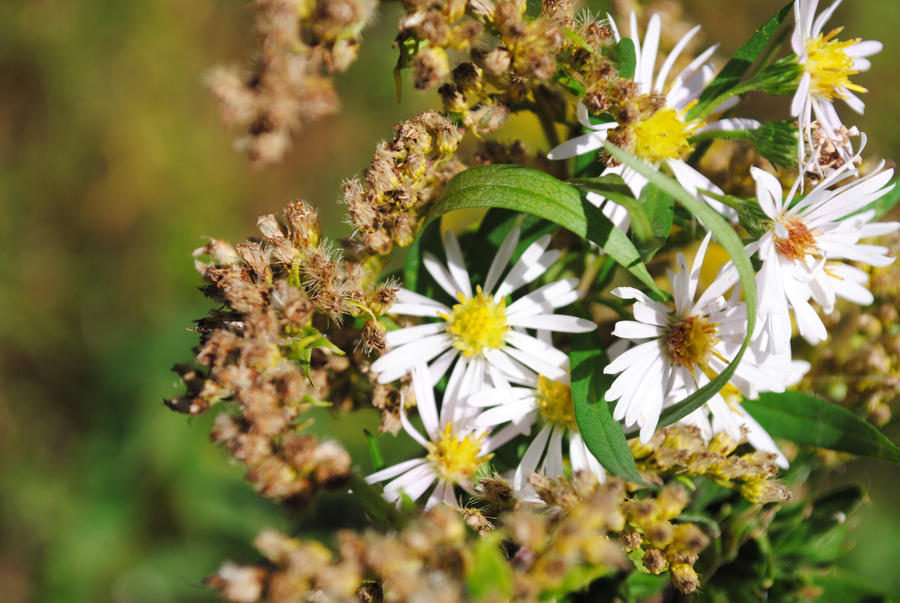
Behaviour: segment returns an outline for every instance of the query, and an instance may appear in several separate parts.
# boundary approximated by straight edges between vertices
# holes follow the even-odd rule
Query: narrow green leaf
[[[468,169],[454,177],[447,185],[441,198],[432,206],[425,219],[426,223],[450,211],[471,207],[499,207],[527,213],[549,220],[602,247],[604,251],[627,269],[658,297],[666,298],[666,294],[657,286],[631,241],[604,216],[600,210],[584,200],[577,189],[543,172],[519,166],[507,165],[492,165]]]
[[[747,308],[748,320],[746,336],[738,353],[732,361],[721,373],[700,389],[683,400],[663,411],[658,425],[661,427],[672,423],[686,416],[701,406],[727,384],[744,354],[749,343],[755,325],[757,304],[755,273],[749,258],[739,237],[728,223],[712,208],[689,193],[676,181],[666,176],[633,155],[604,140],[604,147],[612,156],[645,177],[662,192],[671,196],[698,219],[716,238],[718,242],[730,256],[738,272]],[[626,435],[630,437],[637,434],[637,430]]]
[[[671,231],[674,217],[674,199],[669,195],[664,193],[652,184],[648,183],[641,192],[640,199],[644,204],[648,215],[650,219],[652,231],[655,237],[667,239]]]
[[[367,442],[370,455],[373,465],[373,472],[379,471],[386,466],[376,440],[372,433],[367,429],[363,429],[364,435]]]
[[[622,206],[628,211],[631,222],[631,229],[633,237],[637,242],[636,246],[644,262],[660,247],[654,235],[650,218],[643,204],[633,197],[629,188],[618,174],[614,174],[595,178],[577,179],[569,182],[580,188],[601,194],[608,199]]]
[[[584,333],[573,336],[570,355],[571,377],[571,390],[574,407],[575,419],[582,437],[591,452],[610,474],[622,477],[635,482],[644,483],[635,465],[634,459],[620,424],[612,418],[608,403],[603,399],[615,376],[603,374],[603,369],[609,361],[595,333]]]
[[[716,77],[704,90],[701,94],[696,105],[689,110],[686,117],[688,120],[705,117],[723,100],[728,97],[727,93],[737,86],[742,77],[764,49],[783,22],[794,5],[792,0],[762,25],[743,46],[738,49]]]
[[[772,393],[761,394],[759,400],[744,400],[744,407],[772,436],[787,439],[799,444],[814,446],[900,464],[900,449],[875,427],[848,410],[839,406],[800,392],[789,391],[780,394]]]
[[[634,42],[629,38],[625,37],[620,40],[616,47],[619,61],[618,67],[620,76],[629,79],[633,79],[636,67],[636,52]]]

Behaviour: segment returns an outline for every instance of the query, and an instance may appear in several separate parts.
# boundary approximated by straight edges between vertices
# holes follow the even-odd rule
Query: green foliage
[[[756,60],[772,38],[792,9],[793,4],[792,0],[764,23],[751,37],[744,45],[739,48],[717,76],[704,90],[701,94],[696,105],[689,110],[686,119],[701,119],[706,117],[723,101],[730,97],[735,95],[735,89],[743,76]]]
[[[615,47],[609,47],[614,50],[610,58],[618,64],[619,76],[630,79],[634,77],[636,66],[636,50],[633,41],[627,37],[623,37]]]
[[[848,518],[852,517],[866,495],[858,486],[849,486],[816,496],[811,500],[765,510],[732,496],[719,502],[718,507],[710,507],[709,521],[718,526],[719,536],[714,546],[702,554],[699,567],[706,584],[694,597],[697,602],[717,602],[771,600],[775,601],[796,600],[800,592],[812,599],[822,601],[887,601],[885,594],[875,587],[834,567],[834,563],[848,550]],[[808,459],[795,461],[798,483],[811,469]]]
[[[797,153],[798,129],[792,120],[782,120],[762,123],[758,128],[742,130],[710,130],[691,139],[696,142],[713,139],[745,140],[752,144],[759,154],[774,164],[791,169],[797,165]]]
[[[467,577],[467,586],[470,594],[474,600],[496,600],[496,596],[500,596],[506,601],[513,595],[513,582],[512,569],[501,551],[501,535],[495,532],[480,538],[475,546],[473,562]]]
[[[744,400],[744,407],[772,436],[784,438],[803,445],[809,445],[900,464],[900,449],[875,427],[844,408],[800,392],[788,391],[783,393],[763,393],[758,400]]]
[[[469,169],[455,176],[447,185],[442,196],[427,213],[426,223],[450,211],[474,207],[494,207],[510,209],[538,216],[561,226],[598,245],[660,298],[666,296],[654,281],[631,241],[604,216],[601,211],[582,199],[577,189],[543,172],[513,165],[492,165]]]
[[[608,363],[607,354],[602,348],[595,333],[577,334],[573,339],[570,355],[571,373],[571,389],[576,421],[581,435],[589,449],[610,474],[622,477],[634,482],[643,483],[635,465],[634,459],[619,422],[614,420],[604,396],[614,377],[603,373],[603,369]]]

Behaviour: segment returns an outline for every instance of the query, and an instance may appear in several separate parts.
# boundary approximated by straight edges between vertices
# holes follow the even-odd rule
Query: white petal
[[[419,414],[426,432],[429,437],[432,441],[436,441],[439,436],[440,428],[437,408],[434,395],[433,384],[430,379],[427,367],[423,364],[417,364],[412,371],[412,382],[416,398],[416,403]]]
[[[607,131],[605,130],[596,131],[573,138],[560,144],[547,153],[547,158],[553,160],[560,160],[585,154],[603,147],[603,142],[606,138]],[[616,127],[617,123],[610,127]]]
[[[457,299],[458,295],[461,291],[459,287],[454,281],[449,272],[432,253],[427,252],[423,254],[423,263],[426,269],[442,289],[449,294],[452,298]]]
[[[433,323],[428,323],[410,327],[407,327],[387,332],[385,337],[388,347],[396,347],[421,338],[425,336],[432,335],[445,331],[447,327],[447,323],[443,322],[437,322]]]
[[[573,316],[553,314],[543,314],[541,315],[517,315],[512,317],[508,317],[508,324],[512,326],[562,332],[568,332],[575,333],[588,332],[596,329],[596,324],[589,320]]]
[[[504,271],[518,243],[520,235],[520,228],[516,225],[504,239],[491,264],[483,289],[486,294],[490,294],[493,290],[494,286]]]
[[[448,230],[444,233],[443,244],[447,259],[449,271],[454,281],[458,287],[458,291],[462,292],[464,296],[468,298],[472,297],[472,290],[470,280],[458,241],[455,235],[452,231]]]
[[[656,326],[634,321],[619,321],[616,324],[612,334],[617,337],[625,339],[643,339],[659,337],[660,333],[660,329]]]
[[[371,484],[390,479],[427,462],[425,458],[416,458],[393,465],[371,474],[364,479],[367,483]]]
[[[780,218],[783,212],[783,190],[777,178],[769,173],[756,167],[750,167],[751,175],[756,183],[756,189],[757,197],[760,207],[767,216],[773,219]]]
[[[386,373],[391,373],[400,370],[402,375],[418,361],[427,362],[444,351],[453,344],[450,336],[444,333],[425,337],[387,352],[375,361],[371,366],[373,372],[382,374],[379,379],[381,383],[390,382],[381,380]]]
[[[513,487],[517,492],[522,490],[527,484],[528,477],[535,472],[542,456],[551,432],[551,428],[549,425],[542,428],[529,445],[524,454],[515,472],[513,480]]]

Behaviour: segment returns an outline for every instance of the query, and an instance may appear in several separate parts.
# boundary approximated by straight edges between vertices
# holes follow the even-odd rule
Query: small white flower
[[[553,309],[573,303],[577,298],[577,278],[565,279],[542,286],[507,305],[505,298],[540,276],[560,257],[557,250],[546,250],[551,236],[545,236],[529,246],[501,280],[519,239],[519,229],[515,227],[505,239],[493,260],[484,284],[473,290],[457,239],[449,230],[443,240],[447,263],[446,268],[430,253],[423,254],[424,266],[442,289],[459,302],[452,307],[405,289],[400,290],[390,313],[435,318],[440,320],[387,332],[387,345],[393,348],[371,365],[382,384],[403,376],[417,363],[429,363],[432,382],[437,382],[455,362],[449,379],[452,386],[461,381],[469,391],[476,391],[489,382],[495,386],[503,386],[510,379],[522,379],[530,370],[556,378],[562,378],[565,373],[560,367],[568,357],[549,343],[527,333],[526,329],[566,332],[587,332],[597,327],[593,322],[572,316],[554,314]]]
[[[791,115],[797,118],[800,131],[798,150],[798,159],[802,166],[806,155],[805,146],[815,144],[812,128],[813,119],[822,125],[821,131],[827,136],[833,136],[832,142],[848,161],[852,153],[849,142],[840,136],[843,125],[833,105],[835,99],[840,98],[855,112],[862,114],[866,105],[853,92],[865,93],[866,89],[850,82],[850,76],[869,69],[871,65],[868,57],[881,51],[882,43],[875,41],[863,41],[858,38],[847,41],[840,41],[835,38],[842,28],[837,28],[823,35],[824,24],[831,16],[842,0],[837,0],[816,18],[817,0],[796,0],[794,7],[796,25],[791,40],[792,47],[804,72],[791,104]]]
[[[511,426],[525,434],[530,434],[537,423],[541,426],[526,450],[511,480],[513,488],[520,497],[532,499],[535,495],[527,481],[530,475],[537,471],[551,478],[560,478],[564,472],[563,451],[563,438],[568,436],[570,462],[573,471],[590,470],[603,482],[606,472],[584,443],[576,423],[569,379],[551,380],[542,375],[530,374],[528,379],[520,386],[513,387],[508,391],[496,389],[487,389],[468,398],[468,404],[486,409],[474,419],[474,425],[484,428],[504,425]]]
[[[874,211],[858,212],[891,190],[892,169],[880,170],[884,163],[868,175],[832,190],[827,189],[853,168],[849,163],[821,182],[802,201],[792,203],[797,186],[784,198],[782,187],[776,178],[763,170],[750,168],[756,182],[759,207],[772,221],[767,232],[757,241],[747,246],[748,253],[757,253],[763,264],[757,276],[759,304],[758,330],[754,336],[760,349],[782,354],[788,346],[791,334],[790,310],[792,311],[800,334],[813,345],[828,338],[825,325],[810,303],[811,299],[818,303],[826,314],[832,312],[837,295],[866,305],[874,300],[865,287],[866,275],[858,269],[835,260],[847,260],[882,267],[893,262],[886,247],[859,243],[860,239],[893,232],[900,223],[868,223],[874,215]]]
[[[391,479],[384,488],[384,497],[391,502],[400,502],[403,493],[413,500],[418,500],[437,482],[436,486],[428,498],[425,507],[429,508],[442,501],[453,506],[458,506],[455,491],[456,485],[470,493],[474,493],[473,479],[477,471],[493,456],[492,451],[516,435],[518,431],[514,426],[489,436],[487,429],[474,427],[470,419],[471,413],[461,400],[472,391],[447,389],[439,412],[434,397],[433,383],[424,364],[418,364],[412,370],[412,379],[418,409],[427,437],[423,436],[412,426],[401,408],[401,422],[405,432],[428,451],[427,456],[402,462],[369,475],[366,480],[369,484]]]
[[[608,374],[618,374],[605,396],[608,401],[618,400],[613,415],[616,420],[623,420],[626,426],[640,426],[640,441],[647,442],[653,434],[663,408],[695,392],[724,370],[738,352],[746,332],[746,306],[738,301],[726,302],[724,298],[710,292],[718,288],[715,283],[694,302],[702,263],[711,235],[707,234],[700,246],[689,271],[683,253],[676,257],[680,272],[669,274],[674,293],[675,310],[671,311],[667,305],[652,300],[636,289],[625,287],[614,289],[613,294],[624,299],[634,299],[633,313],[635,320],[618,321],[612,334],[620,338],[639,342],[635,346],[617,356],[603,371]],[[760,391],[784,391],[784,378],[782,374],[764,370],[745,354],[729,383],[747,397],[756,397]],[[714,413],[726,403],[721,394],[716,394],[707,403]]]
[[[711,198],[699,195],[700,190],[723,194],[721,190],[682,158],[693,148],[688,138],[704,131],[750,129],[759,127],[759,122],[748,119],[723,119],[707,125],[698,120],[686,120],[686,113],[715,75],[715,69],[708,61],[718,46],[710,47],[687,65],[678,75],[667,84],[668,76],[683,50],[700,29],[697,25],[682,37],[656,72],[656,63],[661,31],[660,15],[652,15],[642,44],[639,36],[636,16],[632,12],[630,20],[631,38],[634,43],[636,55],[636,66],[633,79],[642,93],[665,95],[665,105],[646,119],[630,126],[635,138],[634,154],[654,165],[666,164],[683,187],[729,217],[736,217],[734,211]],[[602,147],[609,131],[620,126],[616,121],[591,125],[587,109],[580,101],[577,106],[579,122],[593,131],[565,142],[548,152],[549,159],[562,159],[583,154]],[[586,197],[604,212],[616,226],[624,230],[631,222],[624,207],[607,200],[601,195],[591,192]],[[604,174],[620,174],[637,199],[647,182],[646,177],[621,164],[606,170]],[[738,99],[730,99],[715,109],[721,111],[734,104]],[[613,19],[608,17],[617,42],[621,39]]]

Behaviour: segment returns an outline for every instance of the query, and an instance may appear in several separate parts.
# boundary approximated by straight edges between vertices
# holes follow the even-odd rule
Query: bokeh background
[[[376,141],[391,135],[391,125],[437,102],[436,92],[416,93],[407,84],[402,104],[395,100],[391,71],[397,56],[389,49],[401,11],[390,3],[367,34],[359,62],[338,80],[344,112],[300,132],[294,149],[281,164],[255,171],[231,143],[238,133],[224,129],[201,78],[216,63],[242,62],[254,44],[250,11],[242,0],[7,0],[0,3],[0,475],[0,601],[214,601],[200,581],[227,558],[256,559],[249,542],[265,526],[294,530],[295,520],[255,495],[238,468],[208,442],[209,416],[191,421],[166,409],[161,401],[180,392],[170,365],[188,359],[197,336],[188,327],[208,310],[189,254],[208,234],[235,241],[253,235],[256,215],[279,211],[291,199],[304,198],[319,206],[330,235],[346,235],[339,204],[341,180],[366,167]],[[860,126],[871,133],[872,153],[900,157],[900,86],[898,82],[900,3],[895,0],[846,1],[831,23],[846,23],[845,36],[884,40],[885,49],[858,81],[871,89]],[[860,481],[870,487],[872,502],[862,510],[847,567],[889,590],[899,593],[900,521],[898,469],[883,464],[854,462],[832,480]],[[726,57],[783,1],[735,2],[696,0],[685,3],[690,19],[703,24],[707,43],[720,41]],[[328,518],[320,509],[302,518],[309,528],[327,528]]]

